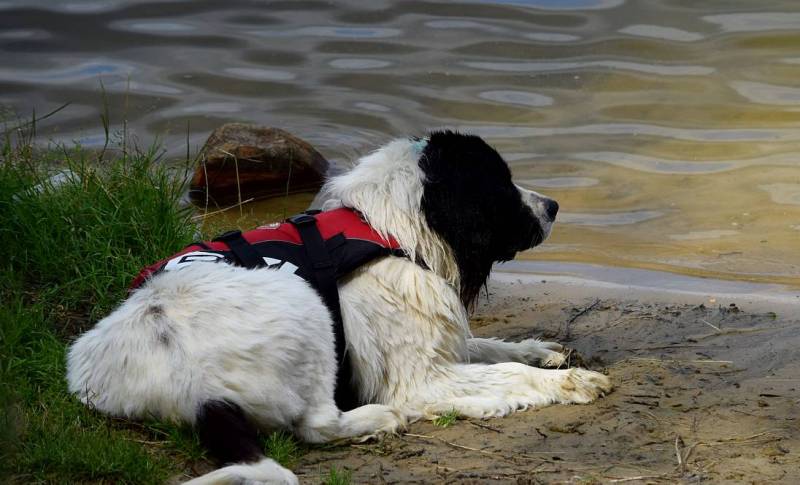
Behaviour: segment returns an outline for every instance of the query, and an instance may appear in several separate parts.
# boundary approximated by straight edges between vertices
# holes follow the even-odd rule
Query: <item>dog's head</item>
[[[512,260],[516,253],[537,246],[549,235],[558,209],[558,204],[553,200],[514,184],[507,164],[497,152],[479,137],[448,131],[437,131],[422,139],[396,140],[360,160],[352,170],[331,180],[326,188],[339,203],[361,211],[373,227],[383,234],[394,236],[405,250],[422,261],[433,270],[460,286],[462,299],[467,306],[474,300],[489,274],[493,262]]]
[[[489,258],[492,262],[511,260],[516,253],[537,246],[549,235],[558,209],[558,204],[553,200],[514,184],[508,166],[501,156],[480,137],[447,131],[431,133],[421,153],[419,164],[425,175],[421,208],[429,226],[448,242],[457,253],[463,251],[481,259]]]
[[[419,164],[425,174],[424,187],[421,208],[429,226],[449,244],[457,260],[461,276],[462,300],[469,304],[474,299],[488,276],[493,262],[512,260],[516,253],[537,246],[549,235],[558,210],[558,204],[553,200],[514,184],[507,164],[495,150],[479,137],[446,131],[431,133],[419,159]]]

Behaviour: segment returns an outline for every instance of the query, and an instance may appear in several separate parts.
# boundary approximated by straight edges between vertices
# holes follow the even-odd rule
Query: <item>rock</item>
[[[238,202],[241,189],[241,200],[279,196],[288,193],[293,193],[318,190],[322,186],[328,167],[328,161],[308,143],[280,129],[239,123],[228,123],[215,130],[209,137],[203,149],[203,158],[195,170],[190,186],[189,195],[195,203],[205,204],[206,200],[217,205]]]

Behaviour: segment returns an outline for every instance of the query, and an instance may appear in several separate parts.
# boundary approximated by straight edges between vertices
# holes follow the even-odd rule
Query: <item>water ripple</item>
[[[469,3],[487,3],[491,4],[524,7],[546,10],[582,10],[609,9],[617,7],[624,4],[625,0],[487,0],[465,0]]]
[[[294,80],[297,76],[293,73],[286,71],[269,69],[253,68],[246,68],[242,67],[238,68],[230,67],[232,68],[225,68],[223,71],[236,77],[247,79],[273,81],[285,81]]]
[[[445,20],[434,20],[425,22],[425,26],[430,28],[446,30],[447,29],[469,29],[492,33],[503,33],[508,32],[509,29],[476,21],[466,20],[455,20],[447,19]]]
[[[663,212],[652,210],[636,210],[630,211],[607,213],[586,213],[564,212],[559,213],[557,220],[558,223],[563,224],[587,226],[610,226],[635,224],[646,221],[658,218],[664,215]]]
[[[16,29],[12,30],[0,31],[0,40],[38,40],[50,38],[51,34],[45,30],[41,29]]]
[[[344,26],[308,26],[294,29],[282,30],[265,29],[248,31],[249,34],[264,37],[323,37],[346,38],[387,38],[401,36],[402,30],[395,28],[375,28]]]
[[[575,159],[607,163],[613,165],[644,172],[668,174],[708,174],[722,172],[752,166],[797,166],[800,161],[800,153],[784,153],[754,158],[725,161],[681,160],[671,160],[635,154],[618,152],[586,152],[572,154]]]
[[[800,26],[800,13],[794,12],[760,12],[756,13],[734,13],[702,16],[702,20],[715,24],[720,26],[724,32],[750,32],[780,30],[797,31]]]
[[[606,60],[598,60],[596,61],[573,61],[551,62],[538,61],[528,62],[500,62],[478,61],[461,61],[462,65],[473,68],[492,71],[509,72],[537,72],[560,71],[589,70],[593,69],[626,70],[652,74],[676,76],[698,76],[711,74],[716,70],[712,67],[691,65],[650,64],[626,61]]]
[[[779,105],[800,105],[800,88],[785,86],[780,86],[771,84],[745,81],[733,81],[730,84],[739,94],[753,102],[762,104]]]
[[[531,32],[523,35],[523,37],[536,41],[561,43],[577,41],[581,39],[581,37],[576,35],[559,33],[541,32]]]
[[[637,136],[649,136],[691,141],[712,142],[736,141],[743,142],[750,141],[754,142],[763,141],[800,141],[800,130],[794,129],[707,129],[699,128],[695,129],[668,127],[649,124],[629,123],[600,123],[595,124],[560,127],[538,127],[511,125],[465,125],[463,129],[485,137],[502,138],[546,137],[568,135]]]
[[[668,237],[673,240],[686,241],[717,239],[739,235],[741,231],[731,230],[722,230],[719,229],[715,230],[691,231],[687,233],[679,234],[672,234]]]
[[[594,186],[600,183],[598,179],[587,177],[552,177],[550,178],[522,179],[516,180],[520,185],[533,187],[554,188],[581,188]]]
[[[635,24],[619,30],[620,33],[643,37],[665,40],[683,42],[692,42],[701,40],[705,37],[701,34],[687,31],[671,27],[667,27],[655,25],[639,24]]]
[[[391,65],[391,62],[376,59],[358,58],[342,58],[338,59],[335,59],[329,62],[330,66],[337,69],[351,69],[355,70],[372,69],[377,69],[387,67]]]
[[[100,76],[120,79],[124,79],[132,75],[136,70],[133,66],[115,61],[103,59],[98,59],[77,64],[40,70],[22,69],[17,69],[6,67],[0,67],[0,80],[28,82],[34,84],[67,84],[89,80],[96,81]]]
[[[588,152],[574,154],[573,157],[580,160],[609,163],[613,165],[635,170],[652,173],[675,174],[705,174],[728,171],[741,165],[731,162],[708,161],[700,162],[696,161],[670,160],[627,153],[613,152]]]
[[[177,35],[198,30],[197,26],[177,20],[170,20],[166,19],[154,21],[138,19],[123,20],[125,21],[112,22],[109,26],[114,29],[131,31],[136,32],[151,33],[167,35]]]
[[[363,110],[377,112],[389,112],[392,110],[388,107],[380,104],[375,103],[363,102],[356,102],[353,107]]]
[[[527,106],[535,107],[552,105],[554,101],[551,97],[535,93],[521,91],[505,90],[495,90],[493,91],[485,91],[478,94],[479,98],[507,104]]]
[[[782,183],[775,183],[773,184],[765,184],[757,186],[759,189],[768,192],[772,201],[778,204],[795,205],[800,205],[800,184]]]
[[[0,11],[18,8],[31,8],[44,9],[59,12],[81,14],[90,14],[110,12],[118,9],[127,4],[136,3],[129,0],[107,0],[79,1],[75,2],[67,1],[37,0],[7,0],[0,3]],[[179,1],[192,1],[190,0],[176,0]]]

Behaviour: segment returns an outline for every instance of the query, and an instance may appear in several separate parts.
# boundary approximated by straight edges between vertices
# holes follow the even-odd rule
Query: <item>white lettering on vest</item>
[[[181,268],[195,262],[207,262],[216,263],[225,258],[219,253],[200,251],[194,251],[179,256],[169,260],[163,269],[168,271]]]
[[[278,259],[267,257],[263,257],[263,259],[267,265],[268,268],[283,272],[294,274],[298,268],[297,266],[287,261],[283,261]]]

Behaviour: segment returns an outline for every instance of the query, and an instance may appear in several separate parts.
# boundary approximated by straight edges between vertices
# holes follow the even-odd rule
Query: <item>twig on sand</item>
[[[653,479],[659,480],[663,480],[670,479],[674,478],[672,474],[663,474],[659,475],[645,475],[629,477],[619,478],[603,477],[608,479],[608,483],[621,483],[631,481],[637,481]]]
[[[782,326],[778,327],[768,327],[746,328],[737,329],[737,328],[721,330],[717,332],[689,338],[694,341],[698,341],[727,335],[731,335],[755,333],[770,331],[781,330],[790,327],[788,326]]]
[[[424,439],[431,440],[437,440],[447,445],[455,448],[462,449],[492,456],[497,456],[505,459],[509,459],[503,455],[499,453],[491,452],[450,442],[435,436],[423,435],[410,433],[406,433],[403,435],[407,436]]]
[[[477,422],[471,421],[472,420],[467,420],[467,424],[468,423],[473,426],[485,429],[498,433],[502,434],[503,433],[501,430],[491,426]]]
[[[766,431],[745,437],[740,437],[728,438],[710,442],[698,442],[690,446],[690,450],[698,446],[707,446],[711,447],[715,446],[737,444],[741,445],[754,444],[758,444],[781,440],[782,438],[778,436],[764,436],[769,434],[773,431]]]
[[[423,439],[439,441],[449,446],[459,449],[480,453],[485,455],[497,457],[510,462],[514,463],[513,458],[517,458],[519,457],[552,463],[552,461],[546,458],[538,456],[532,456],[529,454],[524,454],[516,453],[513,457],[509,457],[500,453],[483,450],[447,441],[437,436],[424,435],[409,433],[405,433],[404,436],[408,436]],[[549,455],[567,453],[562,451],[548,451],[544,452],[532,452]]]
[[[619,349],[625,351],[631,351],[654,350],[674,349],[683,348],[708,348],[708,345],[696,344],[668,344],[666,345],[650,346],[629,348]]]
[[[683,443],[680,436],[676,435],[674,444],[677,461],[678,468],[682,474],[685,470],[685,460],[682,452],[679,445]]]
[[[733,361],[723,360],[697,359],[690,360],[672,359],[644,358],[633,357],[625,360],[638,361],[663,362],[664,363],[692,364],[719,364],[726,365],[733,364]]]
[[[565,339],[568,340],[570,339],[570,325],[580,317],[590,311],[600,303],[601,299],[596,299],[593,303],[577,313],[573,316],[566,322],[565,329]]]
[[[749,436],[729,438],[708,442],[699,441],[685,448],[683,440],[677,434],[674,444],[678,467],[681,474],[685,473],[690,458],[695,449],[700,446],[706,446],[710,447],[724,445],[733,445],[761,444],[780,440],[781,438],[777,436],[764,436],[770,434],[772,431],[766,431]]]
[[[701,318],[700,321],[705,324],[713,328],[718,332],[722,331],[721,330],[721,328],[717,326],[712,324],[706,320]]]

